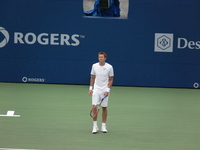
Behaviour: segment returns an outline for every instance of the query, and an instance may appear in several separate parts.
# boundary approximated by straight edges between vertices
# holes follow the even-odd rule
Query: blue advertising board
[[[88,0],[14,0],[1,0],[0,11],[0,82],[48,83],[77,84],[89,84],[91,66],[98,61],[97,56],[97,52],[104,51],[108,54],[107,62],[113,65],[115,75],[114,80],[114,85],[131,86],[164,87],[199,88],[200,80],[200,36],[199,32],[200,22],[199,18],[200,14],[200,1],[194,0],[165,0],[161,1],[157,0],[152,1],[146,0],[133,0],[119,1],[120,17],[117,16],[85,15]],[[109,7],[114,3],[110,0]],[[95,0],[91,6],[94,8]]]

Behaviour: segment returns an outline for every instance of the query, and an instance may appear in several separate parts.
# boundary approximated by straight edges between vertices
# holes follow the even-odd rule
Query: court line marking
[[[40,150],[38,149],[20,149],[8,148],[0,148],[0,150]]]
[[[6,115],[2,114],[0,114],[0,117],[20,117],[20,115],[14,115],[15,111],[11,110],[7,111],[7,114]]]

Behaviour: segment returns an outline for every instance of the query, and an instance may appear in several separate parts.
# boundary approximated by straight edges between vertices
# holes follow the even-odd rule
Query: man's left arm
[[[111,87],[113,83],[114,76],[111,76],[109,77],[108,88],[112,88]]]
[[[109,79],[108,86],[106,92],[104,93],[107,97],[109,95],[110,91],[110,89],[112,86],[114,78],[114,76],[110,76]]]

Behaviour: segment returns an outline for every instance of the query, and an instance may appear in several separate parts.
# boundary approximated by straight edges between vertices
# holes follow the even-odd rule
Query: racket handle
[[[102,99],[103,100],[108,96],[104,95]]]

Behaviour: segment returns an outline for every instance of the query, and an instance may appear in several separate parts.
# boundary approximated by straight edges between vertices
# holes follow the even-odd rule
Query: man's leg
[[[107,119],[107,115],[108,111],[107,112],[107,107],[102,107],[102,129],[101,130],[103,133],[107,133],[106,124]]]
[[[93,126],[92,133],[95,134],[99,131],[98,130],[97,120],[98,114],[97,116],[93,118]],[[97,91],[93,92],[92,99],[92,104],[93,106],[97,104],[99,100],[99,96],[98,93],[95,92]]]
[[[98,132],[97,118],[97,116],[93,118],[93,128],[92,133],[95,134]]]
[[[107,107],[102,107],[102,123],[106,123],[107,117]]]

